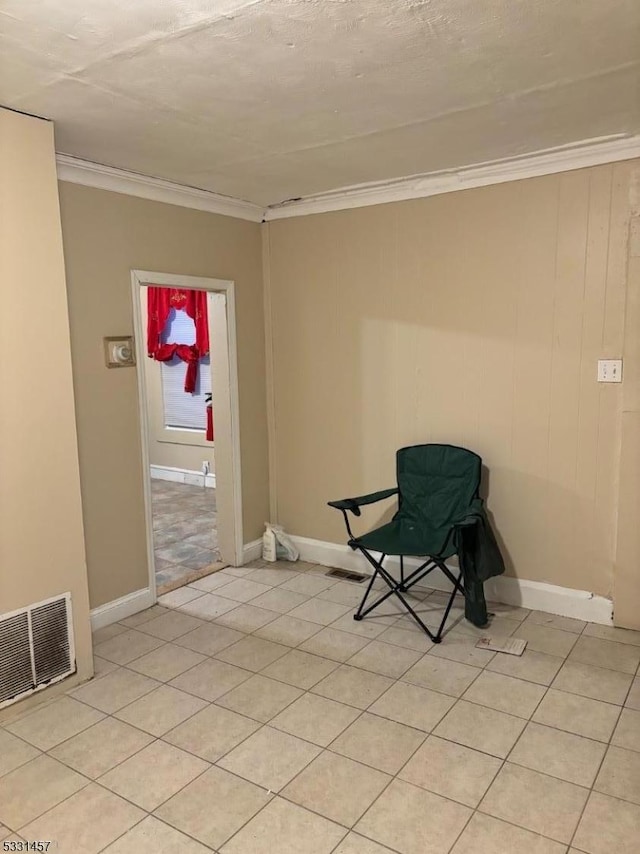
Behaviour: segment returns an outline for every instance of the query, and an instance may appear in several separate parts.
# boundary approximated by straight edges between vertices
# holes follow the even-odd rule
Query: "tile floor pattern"
[[[216,527],[216,490],[162,480],[152,479],[152,506],[156,576],[159,591],[184,584],[201,574],[201,570],[213,563],[220,561]]]
[[[353,622],[352,609],[363,588],[327,577],[322,566],[256,563],[243,569],[228,568],[166,595],[160,605],[95,633],[96,679],[39,708],[5,721],[0,729],[0,840],[56,840],[60,852],[227,854],[427,854],[636,854],[640,848],[640,634],[506,606],[496,606],[492,634],[523,636],[530,642],[522,659],[475,649],[476,631],[454,610],[455,624],[440,646],[434,646],[390,603],[381,617]],[[415,605],[435,622],[443,606],[442,594],[424,589],[415,595]]]

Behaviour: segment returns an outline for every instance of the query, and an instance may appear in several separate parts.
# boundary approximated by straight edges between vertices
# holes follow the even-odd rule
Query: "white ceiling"
[[[267,205],[345,186],[429,172],[513,156],[598,137],[640,133],[640,3],[636,0],[0,0],[0,104],[55,120],[58,152]]]

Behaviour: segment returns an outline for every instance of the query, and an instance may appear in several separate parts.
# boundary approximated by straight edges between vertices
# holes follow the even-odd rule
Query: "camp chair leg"
[[[404,563],[403,556],[400,554],[400,582],[399,589],[405,593],[406,588],[405,586]]]
[[[456,595],[460,591],[464,591],[461,584],[462,574],[462,570],[456,580],[448,570],[446,574],[454,581],[454,586],[437,633],[438,641],[435,642],[440,642],[443,630],[447,620]]]
[[[363,619],[363,609],[372,588],[375,580],[378,574],[378,567],[374,565],[374,571],[367,586],[364,596],[356,612],[353,616],[353,620],[359,621]],[[381,561],[384,560],[384,556],[382,556]],[[378,603],[374,603],[374,607]]]
[[[440,638],[432,633],[415,611],[402,595],[400,591],[400,586],[381,564],[387,555],[382,555],[378,563],[364,548],[358,548],[375,570],[364,597],[354,617],[355,620],[360,620],[394,594],[413,618],[434,643],[440,643]],[[364,608],[375,578],[379,575],[389,587],[389,591],[375,600],[368,608]]]

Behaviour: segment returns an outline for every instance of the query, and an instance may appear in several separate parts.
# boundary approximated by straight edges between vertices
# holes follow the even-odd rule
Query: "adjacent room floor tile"
[[[600,638],[606,640],[640,646],[640,631],[636,631],[627,629],[591,623],[585,628],[584,635]]]
[[[495,657],[495,653],[476,647],[476,638],[460,633],[449,632],[441,643],[432,647],[428,655],[477,667],[484,667]]]
[[[307,653],[300,650],[292,650],[265,668],[261,674],[303,689],[310,688],[338,667],[338,664],[334,661]]]
[[[263,566],[252,570],[247,577],[251,580],[275,587],[280,585],[287,581],[297,577],[299,573],[295,569],[291,569],[280,563],[275,566],[271,565]]]
[[[172,610],[167,613],[152,620],[144,623],[139,627],[139,631],[143,632],[162,639],[166,641],[171,641],[201,626],[202,622],[194,617],[176,610]],[[190,600],[194,603],[199,600]]]
[[[169,610],[159,605],[155,605],[120,621],[120,624],[129,628],[134,628],[156,617],[168,612]]]
[[[627,750],[612,746],[608,750],[594,786],[595,790],[608,795],[630,801],[640,805],[640,753],[632,750]]]
[[[356,825],[356,831],[403,854],[439,854],[449,851],[471,814],[471,810],[461,805],[402,781],[394,780]]]
[[[186,648],[168,642],[162,647],[135,660],[128,665],[130,669],[157,680],[165,682],[170,680],[204,660],[204,656]]]
[[[288,613],[308,600],[308,596],[278,587],[269,590],[252,601],[253,605],[259,608],[264,609],[281,614]]]
[[[94,647],[99,644],[127,631],[126,626],[117,623],[113,623],[102,628],[92,632],[92,642]]]
[[[285,615],[279,617],[275,620],[259,629],[255,633],[256,636],[281,644],[288,645],[294,647],[299,645],[309,638],[318,633],[320,627],[317,624]]]
[[[290,613],[291,616],[327,626],[352,610],[351,606],[336,603],[317,598],[312,598],[295,608]]]
[[[179,607],[183,614],[202,620],[211,620],[233,610],[238,604],[234,600],[226,599],[218,595],[210,593],[207,593]]]
[[[336,579],[317,574],[301,574],[284,582],[280,587],[308,596],[315,596],[328,589],[336,586]]]
[[[587,636],[579,638],[574,648],[569,656],[569,660],[599,667],[606,668],[634,675],[640,662],[640,648],[632,645],[603,640]]]
[[[226,585],[217,589],[217,594],[226,598],[234,600],[238,602],[247,602],[254,599],[262,594],[269,592],[272,588],[267,585],[261,584],[246,578],[232,580]]]
[[[325,751],[310,763],[282,792],[282,796],[298,804],[337,822],[350,827],[358,820],[392,779],[386,774],[345,757]]]
[[[547,690],[542,686],[497,673],[484,671],[481,674],[464,694],[464,699],[472,702],[527,719],[532,715]]]
[[[375,640],[371,642],[348,661],[350,665],[394,678],[399,678],[417,661],[422,657],[422,653],[409,649],[403,649],[397,646]]]
[[[368,639],[339,630],[333,627],[320,628],[319,624],[312,624],[320,631],[302,644],[299,649],[344,663],[353,655],[368,644]]]
[[[553,688],[593,699],[615,704],[623,704],[627,695],[633,676],[617,671],[571,661],[566,661],[553,682]]]
[[[255,675],[220,698],[215,702],[219,705],[245,715],[258,721],[265,723],[289,705],[302,694],[301,690],[287,684],[258,675]]]
[[[593,854],[637,854],[640,835],[640,807],[636,805],[602,794],[594,792],[590,796],[573,841],[574,846],[581,851]]]
[[[365,709],[385,691],[393,682],[389,678],[346,665],[342,665],[313,688],[312,692],[359,708]]]
[[[263,789],[217,767],[213,767],[177,794],[156,811],[157,817],[212,848],[218,848],[269,802],[271,796]],[[182,854],[178,848],[175,854]]]
[[[476,813],[472,818],[452,850],[451,854],[565,854],[565,846],[542,836],[480,813]]]
[[[402,677],[404,681],[457,697],[461,696],[464,692],[479,675],[482,670],[471,666],[438,658],[427,654],[408,670]]]
[[[94,652],[100,657],[118,664],[124,665],[162,645],[165,641],[151,635],[131,629],[96,646]]]
[[[396,622],[397,616],[381,616],[378,614],[370,615],[359,621],[354,620],[353,614],[348,612],[332,623],[332,628],[371,640],[377,637],[384,631]]]
[[[205,847],[198,842],[153,817],[149,816],[104,850],[104,854],[130,854],[134,852],[160,854],[210,854],[210,849]]]
[[[390,849],[360,835],[354,832],[350,832],[335,850],[332,854],[392,854]]]
[[[20,828],[87,785],[89,781],[84,777],[48,756],[43,755],[14,770],[0,778],[0,822],[13,830]]]
[[[561,658],[527,648],[522,656],[498,655],[486,666],[487,671],[495,672],[543,685],[549,686],[564,662]]]
[[[96,854],[143,818],[144,814],[141,810],[114,794],[95,784],[90,784],[31,823],[19,832],[26,841],[54,840],[56,848],[62,852],[74,852],[74,854]]]
[[[143,675],[135,673],[126,668],[121,668],[91,681],[72,692],[72,696],[108,714],[112,714],[132,702],[159,687],[159,683]]]
[[[614,745],[640,752],[640,712],[631,709],[625,708],[622,712],[613,736],[611,740]]]
[[[244,638],[233,645],[221,651],[216,657],[220,660],[256,672],[261,670],[274,661],[290,652],[289,647],[256,637],[252,636]]]
[[[319,745],[326,747],[360,715],[360,710],[350,706],[313,694],[308,693],[303,695],[280,713],[271,722],[271,726]]]
[[[522,625],[535,624],[557,629],[570,632],[580,635],[588,623],[581,620],[573,618],[555,615],[541,611],[532,611]]]
[[[51,750],[50,755],[91,779],[95,779],[148,745],[154,739],[151,735],[113,718],[107,718]]]
[[[339,736],[331,745],[331,750],[390,774],[396,774],[424,740],[424,733],[420,731],[372,714],[364,713]]]
[[[454,704],[455,698],[411,684],[396,682],[370,707],[369,711],[375,714],[424,731],[429,732],[434,728]]]
[[[613,705],[552,689],[549,689],[533,716],[534,721],[601,741],[609,741],[620,713],[620,708]]]
[[[163,734],[194,714],[206,705],[203,700],[168,686],[164,685],[148,694],[116,713],[116,717],[158,737]]]
[[[159,604],[169,608],[176,608],[203,595],[203,591],[186,586],[172,591],[161,596],[157,599]]]
[[[242,639],[244,635],[240,632],[226,627],[211,623],[208,623],[176,639],[175,643],[180,646],[211,657],[223,649]]]
[[[588,787],[592,786],[606,749],[604,744],[572,733],[530,722],[509,757],[509,761],[550,775],[569,782]]]
[[[541,773],[506,763],[500,772],[480,805],[481,811],[566,844],[570,842],[589,794],[588,790]]]
[[[267,726],[265,726],[247,739],[218,762],[219,766],[276,793],[294,777],[320,753],[320,748],[293,736]]]
[[[211,702],[234,688],[250,678],[252,672],[217,660],[207,660],[172,680],[171,686]]]
[[[25,764],[39,755],[39,750],[17,737],[0,728],[0,777],[5,774]]]
[[[257,607],[253,604],[244,604],[216,618],[216,624],[223,625],[245,633],[250,633],[278,618],[278,612],[260,607]]]
[[[524,720],[511,715],[460,700],[446,715],[434,731],[435,735],[504,759],[515,743],[526,725]]]
[[[163,736],[164,740],[209,762],[214,762],[258,729],[260,724],[234,712],[211,704]]]
[[[99,778],[99,783],[146,810],[153,810],[206,770],[210,766],[204,761],[161,741],[156,741]]]
[[[412,757],[399,774],[400,779],[471,807],[476,807],[486,792],[502,764],[501,760],[481,752],[435,737],[431,735]]]
[[[625,702],[625,706],[626,706],[632,709],[640,711],[640,677],[636,677],[633,681],[631,688]]]
[[[539,652],[564,658],[568,655],[577,640],[577,635],[572,632],[567,632],[526,621],[518,628],[517,637],[527,640],[527,648]]]
[[[345,828],[280,798],[276,798],[256,816],[234,837],[221,850],[221,854],[289,854],[330,854],[345,833]]]
[[[5,725],[7,730],[27,742],[44,751],[48,750],[99,721],[104,717],[102,713],[70,697],[61,697]]]

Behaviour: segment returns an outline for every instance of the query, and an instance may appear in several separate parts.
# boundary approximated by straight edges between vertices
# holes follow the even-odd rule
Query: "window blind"
[[[211,392],[210,356],[200,360],[195,394],[184,392],[184,384],[187,365],[175,356],[171,361],[159,363],[161,371],[164,427],[206,431],[206,395]],[[171,311],[162,342],[189,344],[195,343],[195,327],[193,321],[184,310]]]

